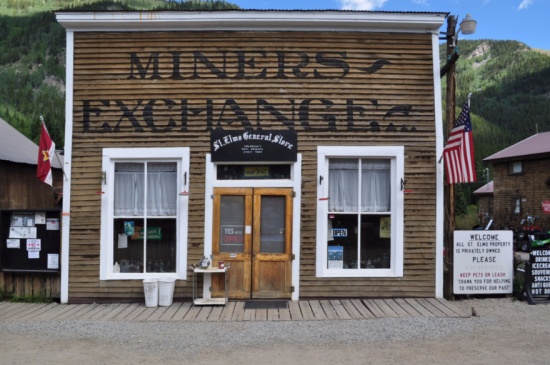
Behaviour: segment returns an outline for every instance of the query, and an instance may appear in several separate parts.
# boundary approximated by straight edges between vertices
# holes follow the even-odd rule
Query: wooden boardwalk
[[[79,304],[67,305],[54,303],[42,304],[0,302],[0,322],[15,321],[47,321],[70,320],[93,321],[139,321],[143,322],[156,321],[204,321],[208,322],[225,321],[301,321],[352,320],[407,317],[430,317],[463,318],[470,317],[470,313],[464,313],[450,302],[443,299],[427,298],[405,298],[401,299],[337,299],[289,301],[287,309],[244,309],[245,301],[230,301],[226,306],[192,306],[190,302],[174,302],[170,307],[147,307],[142,303],[102,304]]]

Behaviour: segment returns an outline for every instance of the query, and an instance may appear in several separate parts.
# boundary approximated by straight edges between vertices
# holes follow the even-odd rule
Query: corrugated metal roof
[[[521,157],[550,154],[550,132],[543,132],[534,135],[492,155],[484,159],[484,161],[492,162],[500,160],[512,160]]]
[[[493,181],[491,181],[473,192],[474,195],[489,195],[494,193],[494,186]]]
[[[2,141],[0,144],[0,160],[4,160],[19,163],[23,163],[33,165],[37,165],[38,157],[38,145],[33,142],[17,130],[4,120],[0,118],[0,134],[2,137]],[[56,158],[52,160],[52,166],[55,168],[62,168],[59,162]],[[63,156],[59,156],[61,160]]]

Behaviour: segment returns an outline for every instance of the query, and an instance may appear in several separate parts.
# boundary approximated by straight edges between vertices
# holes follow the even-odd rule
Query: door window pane
[[[285,253],[285,216],[286,196],[262,196],[261,199],[260,248],[260,253]]]
[[[220,197],[220,252],[225,253],[240,253],[244,252],[245,216],[245,196],[234,196],[226,195]]]

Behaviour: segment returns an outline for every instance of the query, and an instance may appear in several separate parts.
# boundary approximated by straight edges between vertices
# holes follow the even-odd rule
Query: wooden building
[[[493,198],[495,223],[500,227],[507,227],[511,225],[520,226],[520,222],[529,216],[541,218],[536,224],[546,229],[550,228],[550,222],[548,218],[550,213],[550,132],[542,132],[534,135],[500,151],[484,159],[486,163],[491,164],[493,168]]]
[[[143,300],[142,279],[167,277],[177,279],[174,298],[189,298],[192,294],[191,266],[205,256],[229,265],[229,298],[240,298],[433,297],[442,297],[443,187],[441,157],[443,147],[439,57],[439,30],[448,13],[308,11],[122,12],[69,12],[57,12],[57,21],[67,29],[67,88],[65,160],[70,183],[65,184],[63,214],[62,302],[117,301]],[[223,295],[223,281],[207,276],[201,285],[204,297]]]
[[[0,287],[5,295],[30,296],[37,296],[53,298],[60,298],[60,280],[59,269],[49,269],[42,264],[46,262],[48,249],[56,250],[58,255],[61,244],[61,236],[59,231],[55,232],[44,233],[45,225],[32,223],[32,227],[39,227],[38,232],[43,233],[45,237],[38,236],[30,239],[42,239],[44,248],[38,258],[30,260],[25,247],[26,239],[15,238],[16,234],[11,234],[10,229],[20,225],[11,223],[15,217],[34,216],[36,211],[40,215],[60,218],[63,183],[63,174],[61,168],[61,158],[52,161],[53,186],[47,185],[36,178],[38,155],[38,146],[5,121],[0,118],[0,134],[2,138],[0,145],[0,236],[2,243],[0,250]],[[25,226],[31,226],[30,220]],[[18,247],[13,247],[16,242]]]
[[[492,221],[494,222],[494,204],[493,200],[494,186],[494,181],[489,182],[473,192],[473,194],[477,199],[478,209],[478,213],[480,226],[485,227]]]

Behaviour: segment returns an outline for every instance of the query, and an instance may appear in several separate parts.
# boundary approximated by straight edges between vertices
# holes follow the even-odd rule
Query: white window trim
[[[321,146],[317,148],[318,158],[317,166],[318,176],[316,180],[317,188],[317,216],[316,273],[317,277],[403,277],[403,268],[404,192],[401,188],[401,178],[404,178],[404,146],[362,147],[351,147]],[[392,214],[391,225],[391,260],[390,269],[327,269],[327,226],[328,202],[328,163],[329,159],[334,157],[375,158],[389,158],[391,162],[391,181],[395,182],[392,188],[391,210]]]
[[[114,162],[125,162],[165,160],[178,162],[178,179],[177,183],[180,188],[179,192],[188,191],[190,150],[183,147],[175,147],[173,148],[105,148],[103,152],[102,163],[103,170],[106,174],[106,180],[102,184],[100,259],[100,280],[132,280],[150,278],[172,278],[185,280],[187,275],[188,204],[189,205],[188,195],[182,194],[178,196],[176,221],[177,229],[177,246],[176,269],[174,273],[113,273],[113,258],[113,212],[114,200],[113,196],[114,188]],[[182,178],[186,172],[187,179]]]

